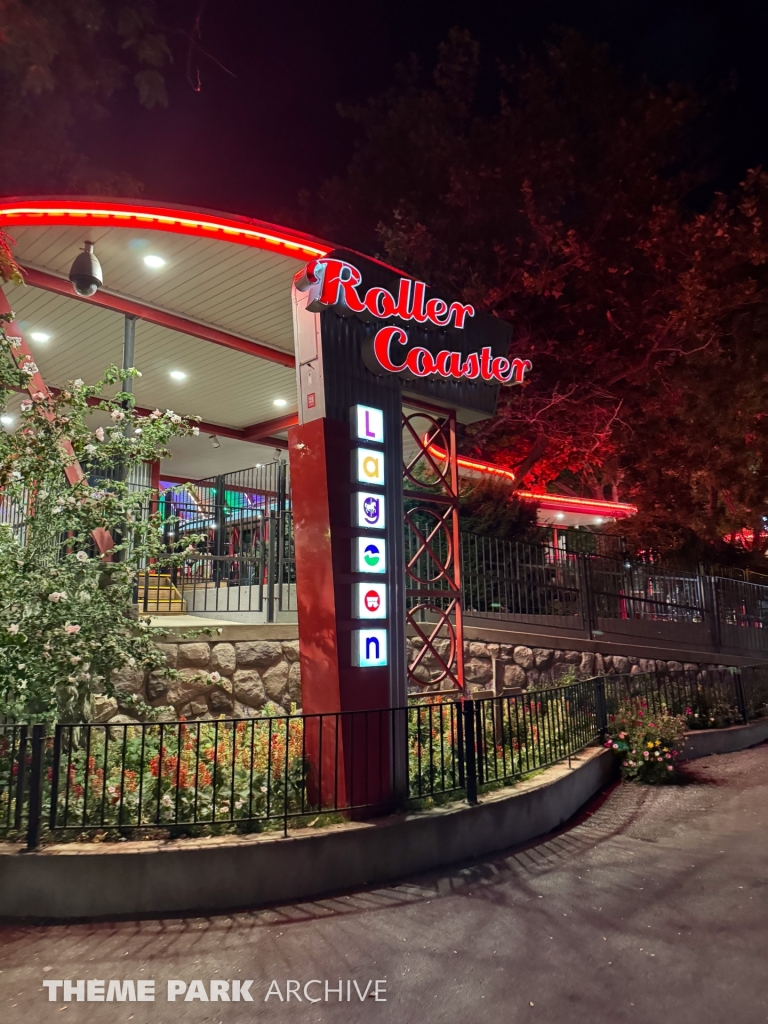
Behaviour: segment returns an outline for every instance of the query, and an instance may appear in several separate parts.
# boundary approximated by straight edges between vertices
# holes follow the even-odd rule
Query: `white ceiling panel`
[[[169,408],[186,415],[197,415],[211,423],[240,428],[296,411],[295,370],[140,320],[136,324],[135,365],[143,375],[133,383],[137,405]],[[77,377],[94,383],[110,363],[121,365],[124,321],[123,315],[35,288],[6,286],[10,303],[46,382],[59,388]],[[49,342],[37,343],[29,336],[36,330],[50,334]],[[187,374],[182,382],[170,378],[171,370]],[[275,407],[275,399],[285,400],[286,406]]]
[[[72,262],[86,239],[93,242],[104,273],[105,289],[283,350],[293,351],[292,321],[290,295],[292,278],[306,261],[222,240],[193,237],[161,231],[111,227],[98,228],[25,226],[11,230],[16,243],[15,254],[19,261],[61,277],[67,277]],[[151,254],[167,260],[160,270],[147,269],[142,259]]]

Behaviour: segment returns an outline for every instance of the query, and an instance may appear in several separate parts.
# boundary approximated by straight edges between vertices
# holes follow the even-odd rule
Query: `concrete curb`
[[[691,760],[715,754],[722,754],[746,749],[768,740],[768,717],[745,725],[738,725],[720,729],[694,731],[687,733],[683,755],[686,759]]]
[[[234,908],[306,899],[361,886],[384,883],[402,877],[491,854],[542,836],[562,825],[616,776],[617,765],[611,750],[590,747],[572,760],[572,769],[561,763],[514,787],[489,794],[475,808],[462,804],[368,822],[354,822],[317,830],[299,829],[284,839],[269,835],[192,840],[131,842],[104,845],[72,844],[44,847],[30,856],[13,844],[0,845],[0,917],[64,919],[179,912],[216,912]],[[687,760],[745,749],[768,739],[767,719],[742,726],[688,733],[684,753]]]
[[[105,845],[71,844],[48,847],[29,855],[8,844],[0,848],[0,917],[65,919],[125,915],[213,911],[304,899],[364,885],[375,884],[495,852],[534,839],[562,825],[615,777],[616,764],[611,751],[591,748],[572,760],[573,769],[561,764],[510,790],[487,795],[478,806],[457,805],[365,823],[352,823],[319,830],[301,829],[286,839],[260,836],[165,842],[135,842]]]

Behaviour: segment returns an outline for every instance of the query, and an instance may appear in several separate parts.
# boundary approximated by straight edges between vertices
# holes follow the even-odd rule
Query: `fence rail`
[[[601,636],[632,637],[718,653],[768,653],[768,587],[756,583],[670,568],[651,563],[634,563],[605,555],[571,551],[555,545],[505,541],[472,534],[463,534],[461,555],[465,611],[467,615],[528,624],[545,634],[549,629],[566,630],[592,639]]]
[[[418,806],[421,801],[464,797],[473,803],[484,787],[503,785],[573,755],[601,738],[611,718],[625,702],[641,696],[652,709],[684,715],[693,729],[747,722],[768,712],[768,664],[744,670],[601,677],[546,689],[472,700],[448,701],[436,698],[404,708],[346,713],[130,724],[33,726],[8,724],[0,726],[0,833],[35,848],[40,841],[103,832],[106,838],[155,832],[195,835],[201,831],[258,830],[308,824],[325,815],[369,817],[397,807]]]

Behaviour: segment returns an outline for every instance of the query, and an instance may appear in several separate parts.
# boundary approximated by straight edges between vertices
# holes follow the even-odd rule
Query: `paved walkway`
[[[0,930],[0,1020],[4,1022],[196,1022],[385,1022],[389,1024],[565,1024],[639,1022],[655,1024],[754,1024],[768,1020],[768,744],[750,751],[706,759],[689,767],[692,785],[662,789],[618,786],[578,822],[551,839],[499,857],[382,888],[309,903],[209,918],[25,927],[8,925]],[[157,979],[156,1003],[47,1003],[42,979]],[[354,1002],[298,1002],[263,1001],[274,978],[285,998],[287,980],[337,983],[355,979],[363,992],[369,979],[387,979],[387,1001]],[[254,1003],[165,1002],[167,980],[253,979]],[[323,995],[323,986],[314,985],[308,995]]]

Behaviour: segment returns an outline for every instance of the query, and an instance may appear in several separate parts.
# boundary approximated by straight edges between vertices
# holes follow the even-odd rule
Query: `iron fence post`
[[[699,576],[699,584],[702,591],[704,608],[710,619],[710,635],[711,643],[715,652],[719,654],[721,647],[721,634],[720,611],[717,586],[718,582],[716,578]]]
[[[45,730],[43,725],[34,725],[32,729],[31,746],[31,761],[29,781],[27,831],[27,840],[26,847],[27,851],[35,850],[39,845],[42,802],[42,781],[43,751],[45,739]]]
[[[51,781],[49,815],[49,830],[53,831],[56,826],[58,797],[58,789],[61,754],[62,735],[63,727],[57,724],[54,731],[53,755]]]
[[[579,570],[580,592],[583,610],[583,622],[585,631],[589,639],[594,639],[594,633],[596,621],[591,574],[591,562],[586,553],[582,551],[577,554]]]
[[[14,816],[14,828],[16,832],[21,831],[23,815],[24,791],[26,775],[26,757],[28,726],[22,725],[19,730],[17,760],[16,785]]]
[[[474,805],[478,804],[477,791],[477,770],[475,746],[475,714],[474,703],[471,699],[463,701],[462,706],[464,730],[465,752],[465,783],[467,804]]]
[[[595,696],[595,706],[597,725],[601,742],[604,742],[608,727],[606,697],[605,688],[605,678],[599,677],[594,680]]]
[[[267,622],[271,623],[275,621],[275,593],[276,547],[277,520],[274,512],[270,511],[268,517],[267,581]]]
[[[733,674],[736,691],[737,703],[743,722],[747,724],[749,720],[749,714],[744,683],[741,671],[737,669],[737,672]]]

